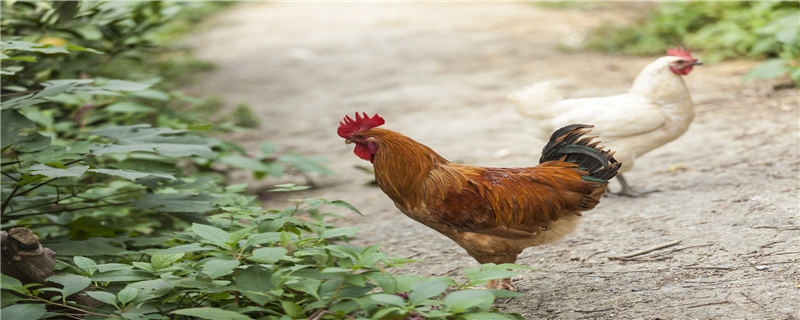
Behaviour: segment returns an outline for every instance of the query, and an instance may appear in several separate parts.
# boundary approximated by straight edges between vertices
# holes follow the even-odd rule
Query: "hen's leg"
[[[616,176],[622,187],[622,190],[618,192],[612,192],[608,191],[609,194],[621,196],[634,197],[640,197],[650,193],[661,191],[657,189],[651,190],[635,190],[628,184],[626,180],[620,172]]]

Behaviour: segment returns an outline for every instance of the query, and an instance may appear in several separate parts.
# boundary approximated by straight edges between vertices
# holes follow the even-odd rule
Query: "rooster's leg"
[[[515,263],[517,256],[521,251],[511,255],[472,255],[478,262],[482,264],[489,263],[501,264],[506,263]],[[518,289],[512,285],[510,278],[506,278],[502,279],[497,279],[489,280],[486,285],[486,289],[494,289],[507,290],[511,291],[518,292]]]
[[[616,176],[622,187],[621,191],[617,192],[608,192],[611,194],[620,196],[635,197],[640,197],[650,193],[661,191],[657,189],[653,190],[634,190],[627,182],[621,173],[618,173]]]

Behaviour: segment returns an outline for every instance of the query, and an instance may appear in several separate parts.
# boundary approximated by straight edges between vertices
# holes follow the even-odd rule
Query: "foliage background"
[[[57,273],[42,284],[25,284],[3,274],[2,313],[3,319],[84,318],[166,319],[171,318],[242,319],[340,318],[345,317],[385,319],[412,317],[475,319],[514,319],[518,316],[493,312],[490,305],[496,297],[514,296],[509,292],[459,289],[511,275],[517,266],[488,266],[468,271],[469,283],[456,283],[453,279],[390,275],[385,269],[410,261],[385,256],[377,247],[359,248],[345,243],[359,228],[336,228],[324,222],[329,206],[358,211],[345,201],[299,198],[291,208],[263,210],[254,196],[244,193],[245,185],[226,185],[226,173],[234,169],[251,171],[255,178],[293,174],[332,174],[321,159],[289,153],[277,154],[275,145],[265,141],[257,151],[247,151],[234,143],[215,138],[215,133],[258,126],[246,105],[241,105],[229,116],[215,117],[222,100],[189,96],[175,89],[176,84],[212,66],[192,58],[185,50],[167,45],[221,3],[6,1],[2,21],[2,228],[25,227],[34,231],[45,245],[58,253]],[[307,188],[289,184],[276,186],[273,192],[291,192]],[[92,305],[77,304],[75,296],[91,296]]]
[[[726,59],[737,58],[748,58],[767,59],[765,63],[750,72],[745,78],[775,78],[788,75],[800,88],[800,38],[798,28],[800,21],[800,4],[796,1],[690,1],[688,2],[666,2],[657,6],[638,22],[631,25],[621,25],[609,23],[600,28],[596,29],[589,42],[587,47],[610,52],[619,52],[644,55],[663,53],[667,49],[678,44],[703,52],[705,60],[711,63]]]

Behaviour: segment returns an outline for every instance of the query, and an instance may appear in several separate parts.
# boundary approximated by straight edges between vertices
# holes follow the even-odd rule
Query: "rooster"
[[[528,127],[538,136],[545,139],[552,129],[572,123],[591,123],[596,126],[592,133],[597,134],[609,148],[615,150],[615,156],[624,166],[624,171],[631,170],[635,159],[679,137],[686,132],[694,117],[693,103],[682,77],[692,71],[693,67],[702,63],[691,56],[690,51],[681,49],[669,49],[667,54],[646,66],[640,73],[627,93],[605,97],[564,99],[560,92],[547,82],[534,84],[526,89],[509,95],[508,99],[515,104],[518,112],[525,118],[534,123]],[[617,176],[623,188],[618,194],[635,197],[654,191],[635,190],[629,186],[621,172]]]
[[[372,117],[356,114],[355,119],[346,116],[338,128],[338,134],[349,144],[355,144],[354,153],[360,158],[373,164],[376,182],[383,191],[405,215],[449,237],[480,263],[513,263],[524,248],[552,242],[573,231],[581,212],[594,208],[605,191],[608,180],[614,177],[620,165],[613,157],[613,153],[600,147],[593,137],[583,137],[592,126],[579,124],[567,126],[555,131],[543,151],[538,166],[523,168],[490,168],[451,163],[428,147],[400,133],[379,128],[385,121],[377,114]],[[509,279],[491,280],[486,288],[515,290]]]

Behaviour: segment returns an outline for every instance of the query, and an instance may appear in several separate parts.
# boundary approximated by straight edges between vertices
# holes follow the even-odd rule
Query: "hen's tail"
[[[540,82],[529,86],[524,89],[508,94],[506,98],[515,105],[518,112],[524,117],[529,117],[539,120],[552,117],[553,113],[549,110],[548,106],[564,98],[561,92],[554,85],[549,82]]]
[[[592,125],[578,124],[574,124],[563,127],[557,130],[552,134],[548,143],[544,148],[540,159],[540,163],[553,160],[574,163],[578,165],[581,169],[587,171],[590,175],[581,177],[585,180],[603,183],[608,183],[608,180],[615,176],[621,165],[613,156],[614,152],[610,150],[606,150],[598,146],[601,141],[594,141],[595,137],[584,137],[585,134],[591,131]]]

